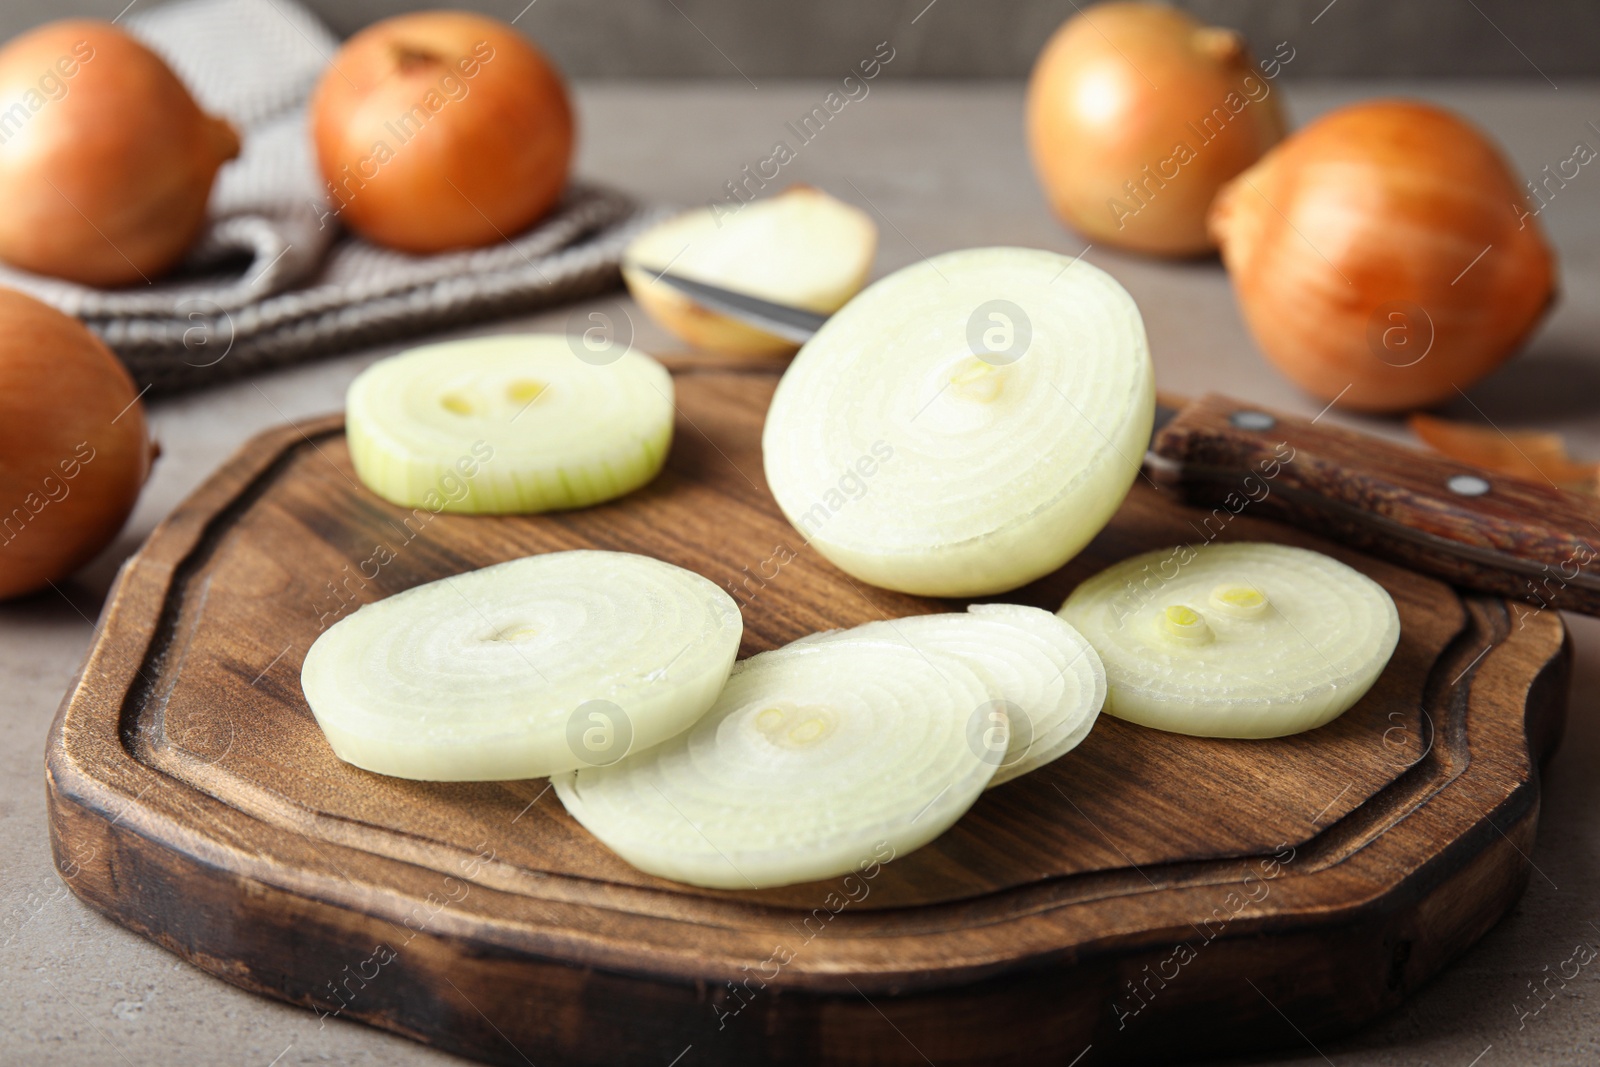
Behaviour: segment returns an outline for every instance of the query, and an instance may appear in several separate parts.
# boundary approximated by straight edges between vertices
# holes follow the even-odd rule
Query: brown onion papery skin
[[[1246,321],[1259,346],[1282,372],[1314,396],[1374,412],[1408,410],[1451,398],[1502,363],[1529,335],[1554,297],[1555,261],[1536,219],[1527,216],[1526,196],[1497,148],[1476,128],[1445,110],[1418,102],[1390,100],[1358,104],[1333,112],[1291,137],[1220,193],[1210,218]],[[1416,363],[1417,346],[1426,341],[1431,319],[1431,349]]]
[[[404,251],[428,253],[490,244],[521,232],[551,209],[565,187],[576,132],[564,82],[546,58],[513,28],[497,20],[462,12],[439,11],[397,16],[368,27],[345,44],[318,85],[310,111],[320,167],[341,220],[371,241]],[[417,132],[415,122],[396,133],[400,119],[426,100],[432,90],[442,102]],[[494,54],[467,78],[457,65],[485,41]],[[454,100],[440,88],[447,76],[467,90]],[[387,161],[376,161],[374,146],[381,142],[390,151]]]
[[[145,282],[166,272],[183,256],[203,225],[211,185],[220,166],[239,153],[239,138],[228,122],[205,114],[166,63],[148,48],[111,24],[90,19],[51,23],[16,38],[0,50],[0,115],[22,115],[0,145],[0,258],[24,269],[103,288]],[[41,80],[53,75],[65,91],[46,81],[51,97],[40,91]],[[70,78],[63,75],[60,62],[77,65]],[[35,112],[28,102],[44,100]]]
[[[1037,60],[1029,84],[1026,109],[1028,143],[1036,172],[1054,212],[1088,239],[1150,253],[1178,256],[1202,255],[1215,247],[1206,227],[1206,213],[1217,190],[1281,139],[1284,129],[1275,87],[1255,68],[1240,36],[1231,31],[1203,26],[1185,13],[1162,4],[1107,2],[1081,11],[1054,34]],[[1193,130],[1218,106],[1229,119],[1208,143]],[[1257,97],[1232,115],[1224,103],[1231,91],[1248,100],[1244,87],[1247,76]],[[1189,163],[1163,166],[1181,141],[1195,152]],[[1104,113],[1096,115],[1084,106],[1085,96],[1104,99]],[[1114,213],[1110,202],[1119,200],[1133,215]],[[1131,180],[1141,191],[1136,200],[1124,185]],[[1159,181],[1146,178],[1146,165]]]
[[[130,376],[103,343],[76,320],[14,290],[0,289],[0,599],[36,591],[68,576],[109,544],[123,525],[148,474],[153,455],[143,410]]]

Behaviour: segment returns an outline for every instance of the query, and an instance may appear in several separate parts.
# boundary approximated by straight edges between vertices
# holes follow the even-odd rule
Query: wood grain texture
[[[1142,1061],[1312,1040],[1348,1031],[1397,1004],[1503,916],[1525,886],[1539,803],[1538,762],[1558,737],[1569,659],[1556,612],[1514,618],[1503,600],[1459,595],[1446,585],[1244,512],[1217,524],[1139,483],[1109,528],[1069,567],[1005,598],[1054,609],[1076,582],[1118,558],[1178,541],[1268,539],[1325,550],[1377,579],[1397,600],[1403,631],[1394,659],[1369,695],[1341,719],[1309,735],[1253,743],[1186,738],[1104,718],[1079,750],[990,793],[934,844],[857,878],[756,892],[699,890],[638,873],[589,837],[537,782],[423,783],[384,778],[339,763],[317,729],[298,687],[299,664],[322,627],[361,604],[431,579],[533,552],[584,546],[646,552],[702,573],[735,592],[746,618],[745,656],[823,628],[952,607],[855,583],[810,551],[779,515],[762,479],[758,437],[775,376],[688,368],[679,374],[677,441],[662,477],[624,500],[581,512],[495,519],[411,512],[381,502],[355,482],[337,417],[258,437],[169,517],[124,570],[102,618],[102,632],[56,719],[46,755],[53,845],[74,892],[104,913],[231,983],[339,1017],[359,1019],[466,1055],[504,1064],[836,1064],[1037,1064]]]
[[[1167,480],[1192,504],[1227,510],[1262,492],[1244,479],[1267,463],[1280,468],[1262,499],[1251,504],[1253,511],[1328,533],[1340,540],[1473,590],[1516,598],[1539,609],[1554,608],[1600,615],[1600,500],[1556,487],[1482,469],[1436,454],[1411,449],[1333,426],[1271,412],[1275,425],[1260,431],[1237,425],[1231,419],[1239,412],[1260,413],[1258,406],[1212,394],[1184,408],[1155,438],[1153,452],[1177,464]],[[1450,491],[1452,477],[1481,478],[1490,488],[1480,496]]]

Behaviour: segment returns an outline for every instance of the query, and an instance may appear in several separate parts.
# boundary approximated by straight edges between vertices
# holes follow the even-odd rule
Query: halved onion
[[[1012,604],[974,604],[964,613],[934,614],[873,622],[853,628],[812,635],[786,647],[792,649],[823,642],[882,641],[960,660],[982,680],[991,695],[984,709],[984,717],[1004,716],[1008,720],[1009,741],[989,788],[1041,767],[1076,747],[1089,733],[1106,699],[1106,676],[1097,653],[1073,627],[1058,616],[1037,608]]]
[[[766,478],[783,512],[812,545],[848,574],[887,588],[935,596],[985,595],[1012,589],[1060,567],[1099,531],[1125,497],[1148,443],[1154,408],[1153,373],[1141,317],[1131,297],[1110,276],[1080,260],[1028,248],[986,248],[936,255],[877,282],[833,317],[799,353],[778,386],[765,426],[763,442]]]
[[[529,334],[488,337],[424,346],[375,363],[354,380],[347,395],[346,429],[352,461],[361,480],[379,496],[405,506],[466,513],[516,513],[583,507],[615,498],[651,481],[664,463],[673,432],[674,390],[670,375],[658,362],[633,350],[612,350],[603,361],[578,356],[566,336]]]
[[[742,620],[735,601],[708,579],[656,559],[620,552],[570,551],[526,557],[415,587],[359,609],[324,632],[307,653],[301,677],[306,699],[335,752],[345,762],[382,774],[422,780],[498,780],[527,778],[616,761],[627,753],[657,744],[685,730],[711,706],[727,677],[742,635]]]
[[[876,251],[877,229],[869,215],[811,186],[794,186],[773,197],[744,204],[719,204],[673,217],[644,232],[625,249],[623,275],[631,294],[648,314],[672,334],[697,348],[738,356],[776,355],[793,351],[795,343],[702,307],[655,276],[663,271],[781,303],[823,313],[834,312],[864,286]]]
[[[1122,561],[1081,584],[1059,610],[1096,648],[1105,666],[1109,690],[1107,713],[1157,729],[1201,736],[1249,738],[1280,737],[1324,725],[1352,706],[1376,681],[1397,645],[1400,627],[1396,606],[1383,588],[1367,576],[1318,552],[1276,544],[1247,542],[1156,550]]]
[[[751,658],[735,670],[712,710],[684,735],[618,763],[552,778],[556,791],[572,816],[624,859],[645,872],[697,885],[722,888],[763,888],[833,877],[882,857],[885,844],[900,856],[939,836],[973,803],[996,771],[983,743],[1005,748],[1006,724],[984,724],[984,739],[970,737],[974,711],[988,700],[987,686],[958,660],[872,640],[795,646]]]

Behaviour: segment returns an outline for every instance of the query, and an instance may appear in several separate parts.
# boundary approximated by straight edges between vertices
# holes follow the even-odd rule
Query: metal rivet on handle
[[[1276,423],[1276,419],[1271,415],[1264,412],[1251,410],[1246,410],[1233,413],[1229,420],[1232,425],[1239,429],[1255,432],[1264,431],[1272,428]]]
[[[1492,485],[1485,479],[1476,475],[1466,474],[1458,474],[1450,477],[1445,484],[1451,492],[1464,496],[1473,497],[1484,495],[1490,491]]]

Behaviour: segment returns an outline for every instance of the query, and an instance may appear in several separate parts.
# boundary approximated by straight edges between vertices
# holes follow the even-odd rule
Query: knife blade
[[[1158,401],[1143,470],[1152,483],[1192,505],[1212,509],[1196,528],[1205,541],[1221,535],[1234,516],[1247,512],[1280,520],[1473,590],[1522,600],[1540,610],[1554,608],[1600,615],[1600,499],[1405,447],[1382,439],[1212,394],[1191,402]],[[655,278],[706,307],[802,345],[816,333],[828,316],[652,269]]]
[[[640,264],[633,264],[638,269],[648,272],[657,281],[684,294],[710,310],[724,314],[798,344],[808,342],[828,319],[828,315],[770,301],[737,291]],[[1160,430],[1177,415],[1177,407],[1158,401],[1152,433],[1152,441]],[[1145,465],[1171,464],[1168,460],[1153,451],[1146,451]]]
[[[830,316],[775,302],[640,265],[636,265],[638,269],[646,271],[657,281],[686,295],[708,309],[730,316],[786,340],[801,344],[809,340]]]

